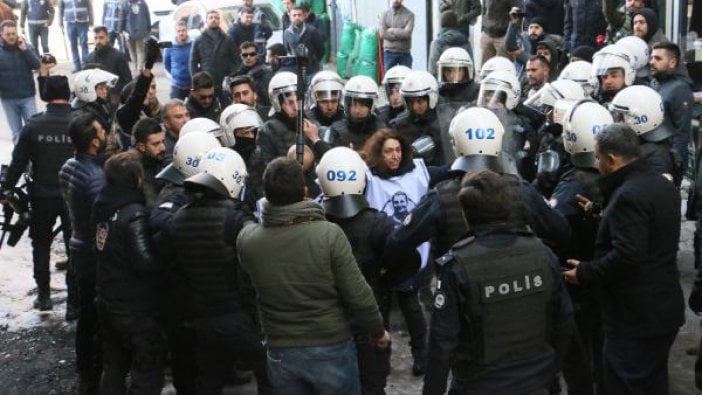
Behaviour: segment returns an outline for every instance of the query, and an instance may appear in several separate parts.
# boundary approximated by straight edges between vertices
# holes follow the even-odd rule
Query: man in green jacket
[[[332,393],[349,394],[360,394],[360,384],[356,353],[352,333],[363,333],[379,347],[384,348],[389,344],[389,335],[385,330],[372,291],[364,279],[352,254],[350,244],[339,226],[325,220],[323,207],[312,200],[305,200],[306,188],[302,168],[294,160],[279,158],[268,164],[263,177],[265,196],[261,215],[262,223],[245,227],[238,236],[237,245],[241,265],[248,273],[257,292],[262,326],[268,342],[268,374],[276,394]]]

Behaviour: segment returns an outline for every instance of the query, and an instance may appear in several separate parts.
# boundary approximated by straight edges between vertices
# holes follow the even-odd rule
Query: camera
[[[280,67],[297,67],[297,57],[295,56],[278,56]]]
[[[160,49],[171,48],[172,46],[172,42],[170,41],[161,41],[157,43],[157,44]]]

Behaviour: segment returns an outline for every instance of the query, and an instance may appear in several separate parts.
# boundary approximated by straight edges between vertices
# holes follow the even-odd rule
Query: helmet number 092
[[[351,170],[347,171],[341,170],[333,171],[335,170],[328,170],[326,176],[328,181],[357,181],[357,174],[355,170]]]
[[[495,139],[495,128],[468,128],[465,132],[467,139],[471,140],[476,139],[476,140],[491,139]]]

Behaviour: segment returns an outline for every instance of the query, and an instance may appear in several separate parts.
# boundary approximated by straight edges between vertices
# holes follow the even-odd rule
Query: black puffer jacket
[[[105,304],[110,311],[125,313],[157,313],[162,307],[161,295],[163,295],[161,266],[151,250],[148,222],[148,211],[144,205],[143,191],[121,188],[106,184],[99,194],[93,208],[95,221],[97,225],[96,239],[97,259],[97,276],[96,283],[99,300]]]
[[[70,243],[72,247],[81,248],[91,246],[95,235],[95,227],[91,219],[91,208],[99,192],[105,184],[105,180],[102,167],[103,163],[103,158],[92,156],[86,153],[81,153],[66,161],[59,173],[59,178],[62,194],[69,210],[71,220],[72,234]]]

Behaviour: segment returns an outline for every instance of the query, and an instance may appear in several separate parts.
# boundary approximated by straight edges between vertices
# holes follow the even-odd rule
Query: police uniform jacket
[[[103,169],[104,158],[93,156],[87,153],[79,153],[67,160],[62,167],[59,173],[59,177],[62,194],[69,210],[72,232],[70,243],[71,247],[80,248],[91,247],[95,234],[95,227],[91,219],[91,210],[90,210],[99,192],[105,184]]]
[[[51,1],[47,0],[29,0],[22,2],[21,9],[20,26],[25,26],[25,19],[31,27],[44,27],[52,24],[55,12]]]
[[[174,263],[174,270],[185,280],[185,315],[191,318],[203,318],[242,312],[248,313],[255,317],[254,293],[247,276],[243,274],[239,265],[236,250],[236,242],[237,236],[244,225],[255,220],[240,201],[206,195],[194,199],[179,210],[173,217],[166,231],[164,239],[166,246],[159,246],[159,250],[171,252],[165,258]]]
[[[73,146],[67,131],[69,122],[71,118],[71,109],[69,104],[49,103],[46,112],[34,115],[25,126],[14,149],[13,154],[4,188],[11,188],[16,185],[21,175],[26,170],[28,163],[32,163],[31,172],[32,182],[29,190],[31,198],[61,198],[58,173],[64,163],[73,153]]]
[[[163,270],[157,258],[152,252],[148,222],[148,211],[144,205],[144,197],[142,191],[106,185],[98,195],[93,210],[97,228],[96,234],[97,266],[96,286],[99,301],[103,303],[110,312],[129,313],[157,313],[161,310],[163,290],[162,283]]]
[[[460,182],[465,172],[461,171],[452,171],[446,174],[447,179],[438,183],[420,202],[405,220],[402,226],[395,230],[391,238],[392,243],[417,246],[425,241],[434,240],[433,248],[436,255],[441,255],[447,252],[449,247],[458,240],[466,233],[467,229],[462,210],[457,194],[460,190]],[[544,198],[526,180],[514,178],[514,186],[520,188],[521,202],[515,206],[515,221],[530,226],[536,235],[548,244],[559,245],[568,242],[570,235],[570,227],[563,216],[548,206]]]
[[[449,253],[436,261],[442,266],[435,296],[429,339],[429,349],[423,394],[444,394],[449,369],[462,386],[462,393],[515,395],[538,393],[548,388],[556,372],[556,355],[563,352],[562,346],[572,326],[572,307],[561,277],[557,257],[531,233],[512,230],[505,224],[475,226],[470,236],[455,244]]]
[[[400,132],[407,137],[410,142],[414,142],[417,139],[424,136],[428,136],[432,138],[435,144],[434,156],[426,163],[435,166],[440,166],[446,164],[446,159],[443,152],[443,147],[439,120],[435,109],[428,109],[426,113],[421,116],[417,116],[407,110],[400,114],[390,123],[390,127]]]
[[[603,176],[600,182],[602,192],[605,198],[605,208],[597,234],[594,259],[583,262],[577,267],[577,279],[581,286],[595,288],[601,306],[604,333],[609,336],[642,338],[663,335],[676,331],[684,322],[684,303],[676,261],[680,231],[680,196],[673,183],[650,169],[639,159],[610,174]]]
[[[404,111],[404,107],[394,108],[389,105],[384,106],[380,107],[376,110],[377,116],[384,124],[390,125],[392,121]]]
[[[389,236],[396,225],[394,221],[385,214],[371,208],[365,208],[351,218],[337,218],[327,212],[326,214],[327,220],[339,225],[350,242],[353,254],[361,272],[376,296],[377,301],[383,290],[393,286],[409,278],[416,273],[420,266],[419,256],[415,249],[395,250],[386,244]]]
[[[331,126],[335,122],[342,120],[344,117],[344,111],[340,105],[336,112],[332,117],[328,117],[322,114],[316,105],[307,112],[307,117],[316,122],[321,126]]]
[[[296,119],[289,118],[281,112],[277,112],[267,120],[258,132],[256,142],[259,148],[262,160],[265,165],[277,157],[287,155],[289,147],[296,143],[296,127],[297,129]],[[306,139],[306,143],[312,148],[311,142]]]
[[[330,127],[330,146],[335,147],[340,146],[349,147],[352,145],[354,150],[358,151],[362,149],[369,137],[378,130],[387,126],[376,116],[372,114],[368,119],[361,121],[356,121],[352,120],[348,117],[334,123]]]

